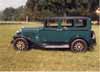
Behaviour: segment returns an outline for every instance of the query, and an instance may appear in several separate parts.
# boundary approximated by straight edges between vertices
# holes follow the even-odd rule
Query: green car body
[[[91,30],[91,25],[92,27],[91,20],[91,19],[87,17],[50,17],[52,18],[48,18],[44,20],[44,25],[43,27],[35,28],[22,28],[19,32],[18,30],[15,36],[14,35],[13,41],[17,39],[18,38],[23,38],[34,44],[36,44],[41,45],[45,43],[46,44],[52,43],[59,44],[68,44],[70,48],[70,45],[73,41],[77,39],[81,39],[85,41],[86,42],[88,47],[92,45],[94,45],[92,44],[96,41],[95,37],[95,33],[92,31]],[[50,22],[49,24],[50,21],[53,26],[50,26]],[[77,23],[81,23],[79,24]],[[82,23],[82,26],[81,24]]]

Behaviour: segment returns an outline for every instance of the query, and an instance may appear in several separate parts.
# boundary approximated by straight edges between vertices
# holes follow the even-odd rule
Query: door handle
[[[63,29],[58,29],[55,31],[63,31]]]

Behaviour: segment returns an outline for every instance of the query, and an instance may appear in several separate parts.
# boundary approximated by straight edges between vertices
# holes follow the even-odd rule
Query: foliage
[[[25,20],[25,10],[23,6],[22,6],[16,9],[16,19],[17,21],[21,21]]]
[[[97,19],[98,18],[95,12],[95,11],[99,6],[99,0],[27,0],[27,2],[25,6],[21,6],[21,7],[15,9],[10,7],[11,8],[6,8],[3,12],[3,17],[0,17],[4,19],[2,20],[25,20],[27,16],[28,18],[28,20],[31,21],[38,19],[40,19],[50,16],[88,16],[94,19]]]
[[[2,11],[0,11],[0,20],[2,20]]]
[[[8,20],[13,20],[15,18],[16,10],[14,8],[10,7],[8,8],[6,8],[3,12],[3,19],[7,21]]]
[[[96,15],[94,12],[99,5],[99,0],[28,0],[26,4],[26,6],[28,10],[30,13],[29,14],[34,17],[39,16],[40,18],[39,14],[42,15],[41,11],[48,11],[53,13],[53,17],[54,15],[61,16],[92,16],[94,13]]]

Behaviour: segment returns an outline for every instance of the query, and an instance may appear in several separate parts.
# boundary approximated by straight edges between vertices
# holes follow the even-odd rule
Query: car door
[[[63,38],[65,38],[65,34],[64,36],[65,32],[62,27],[61,24],[62,24],[62,20],[58,19],[60,20],[53,21],[52,20],[50,24],[48,21],[48,26],[43,28],[44,29],[40,30],[39,35],[40,33],[39,38],[40,36],[40,41],[45,42],[62,42],[66,39]]]
[[[63,42],[65,39],[65,34],[64,36],[65,32],[62,28],[58,29],[60,28],[45,28],[41,30],[39,34],[40,34],[40,41],[43,42]]]

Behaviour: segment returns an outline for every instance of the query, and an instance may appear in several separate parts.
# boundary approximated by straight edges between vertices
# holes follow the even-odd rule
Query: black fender
[[[12,41],[11,42],[12,45],[16,39],[19,38],[23,38],[27,40],[29,44],[29,46],[30,48],[34,46],[32,45],[36,44],[32,42],[31,38],[28,38],[24,36],[20,35],[15,35],[17,36],[14,36]]]
[[[13,40],[10,42],[13,43],[15,39],[16,40],[18,38],[23,38],[27,40],[28,42],[32,42],[32,40],[31,39],[26,37],[22,35],[15,35],[17,36],[13,36]]]
[[[89,44],[87,40],[80,36],[76,37],[76,36],[71,39],[69,44],[70,44],[71,47],[71,43],[75,40],[77,39],[81,39],[84,40],[87,44],[89,48]]]

